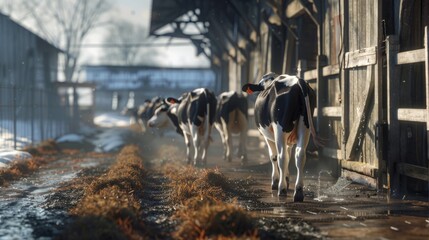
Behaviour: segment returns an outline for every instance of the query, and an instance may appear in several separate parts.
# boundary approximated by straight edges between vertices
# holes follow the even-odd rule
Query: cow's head
[[[152,128],[160,128],[167,125],[169,120],[167,113],[169,109],[170,106],[164,103],[156,109],[153,115],[148,121],[148,126]]]
[[[277,76],[273,71],[262,76],[262,78],[259,82],[258,84],[254,84],[248,83],[244,85],[243,84],[242,90],[243,92],[247,92],[249,94],[253,94],[254,92],[258,92],[262,91],[268,87]]]

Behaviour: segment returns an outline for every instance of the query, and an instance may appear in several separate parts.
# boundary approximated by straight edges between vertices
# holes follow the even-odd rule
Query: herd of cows
[[[266,142],[272,167],[272,190],[277,190],[279,196],[286,196],[289,185],[289,172],[288,168],[292,148],[295,144],[295,161],[297,172],[294,195],[294,202],[300,202],[304,201],[303,186],[303,170],[306,159],[306,149],[311,135],[315,146],[323,146],[323,141],[316,134],[312,118],[312,114],[315,107],[315,92],[305,81],[295,76],[287,75],[278,75],[274,73],[269,73],[264,75],[258,84],[247,83],[242,87],[242,91],[248,94],[259,93],[256,99],[254,110],[255,123]],[[199,88],[189,92],[184,93],[178,98],[169,97],[165,99],[157,97],[147,101],[137,109],[126,109],[139,121],[144,131],[147,127],[161,129],[169,127],[175,127],[177,133],[184,137],[188,164],[205,165],[207,157],[207,149],[211,140],[210,136],[213,126],[219,131],[224,147],[224,160],[232,161],[232,134],[240,134],[240,140],[238,152],[243,164],[247,162],[246,141],[248,126],[248,104],[247,97],[243,94],[232,91],[215,96],[213,92],[204,88]]]

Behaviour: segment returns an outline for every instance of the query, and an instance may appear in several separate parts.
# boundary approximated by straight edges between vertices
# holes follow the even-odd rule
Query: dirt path
[[[242,167],[238,159],[234,159],[230,164],[221,160],[222,150],[217,132],[213,133],[214,141],[209,149],[208,168],[217,168],[230,180],[231,190],[228,196],[236,199],[242,207],[254,214],[261,239],[357,239],[363,236],[367,239],[429,239],[429,206],[428,201],[405,200],[388,202],[383,194],[343,179],[338,180],[329,174],[329,170],[313,167],[321,164],[309,159],[305,179],[305,203],[293,203],[291,198],[279,198],[270,189],[270,177],[271,165],[267,162],[266,149],[259,147],[257,141],[249,141],[249,164]],[[75,156],[63,156],[59,160],[44,166],[36,173],[9,186],[0,189],[0,238],[32,239],[37,238],[51,238],[57,235],[71,219],[67,212],[83,195],[83,186],[104,173],[115,159],[115,155],[98,157],[83,153]],[[141,203],[146,223],[156,231],[159,239],[169,239],[177,226],[177,219],[171,218],[176,209],[168,200],[169,190],[167,186],[168,180],[160,171],[161,167],[167,163],[185,163],[185,152],[183,140],[174,134],[167,134],[163,137],[135,135],[128,142],[139,145],[150,173],[146,179],[147,189]],[[294,178],[293,166],[291,167],[292,183]],[[291,185],[288,195],[293,194]]]
[[[305,238],[310,239],[328,238],[337,239],[359,239],[363,236],[367,239],[402,239],[406,238],[417,239],[429,239],[429,199],[412,200],[411,198],[402,200],[388,201],[385,194],[341,178],[330,176],[331,170],[319,166],[324,164],[311,159],[309,159],[306,166],[305,179],[305,203],[292,203],[293,183],[288,192],[288,198],[279,198],[270,189],[271,164],[267,162],[266,149],[258,146],[257,142],[250,142],[248,150],[249,162],[248,166],[242,166],[237,158],[231,163],[224,162],[221,158],[222,149],[215,135],[214,140],[209,150],[208,168],[217,168],[235,183],[236,187],[243,189],[235,195],[243,207],[257,215],[262,239],[301,239]],[[168,161],[184,163],[185,155],[184,145],[178,137],[172,136],[165,138],[153,138],[150,145],[141,147],[156,153],[150,157],[154,166]],[[292,183],[294,180],[294,170],[293,163],[291,164]]]

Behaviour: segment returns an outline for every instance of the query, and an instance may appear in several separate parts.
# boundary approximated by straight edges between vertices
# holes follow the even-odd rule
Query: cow
[[[222,93],[218,96],[218,100],[215,123],[215,128],[219,131],[224,148],[224,159],[231,163],[232,157],[232,134],[239,134],[240,138],[238,151],[238,155],[244,165],[247,161],[246,144],[247,133],[248,127],[248,104],[247,99],[245,96],[234,91],[230,91]]]
[[[177,107],[177,110],[169,112],[176,115],[178,125],[183,134],[186,146],[187,163],[192,164],[191,153],[191,144],[193,147],[194,152],[193,163],[195,166],[202,165],[206,165],[207,151],[209,145],[211,130],[215,120],[216,105],[217,103],[216,96],[209,90],[205,88],[199,88],[190,92],[186,92],[178,99],[171,97],[167,99],[167,103],[171,105],[171,107]],[[149,122],[154,125],[155,121],[153,117]]]
[[[152,117],[156,109],[161,106],[164,102],[164,98],[160,97],[156,96],[158,97],[154,97],[151,99],[147,99],[143,104],[139,106],[137,113],[138,117],[138,120],[143,132],[147,130],[146,128],[148,120]],[[153,131],[152,134],[154,133]]]
[[[243,85],[242,90],[250,95],[254,92],[259,92],[255,104],[255,119],[256,125],[266,141],[272,166],[272,190],[278,190],[278,196],[287,196],[287,191],[289,187],[289,172],[288,168],[292,147],[296,144],[295,153],[295,163],[297,170],[297,174],[293,199],[295,203],[304,201],[303,184],[303,170],[306,159],[306,149],[311,135],[316,146],[323,146],[323,140],[317,136],[313,123],[312,116],[315,106],[315,92],[305,81],[294,76],[284,74],[278,76],[274,73],[269,73],[264,75],[258,84],[252,84],[250,83]]]
[[[138,111],[138,109],[134,107],[124,107],[124,108],[121,112],[122,115],[129,116],[130,118],[130,122],[129,120],[130,125],[134,124],[139,122]]]
[[[174,128],[178,134],[183,136],[183,133],[179,125],[177,114],[177,109],[179,104],[168,104],[167,102],[163,102],[155,111],[153,115],[148,121],[147,123],[148,127],[153,128],[161,129]]]

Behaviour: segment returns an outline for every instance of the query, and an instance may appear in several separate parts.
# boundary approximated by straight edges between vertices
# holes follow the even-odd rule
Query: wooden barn
[[[153,1],[150,34],[154,35],[189,39],[196,46],[196,54],[205,54],[211,61],[222,90],[239,90],[244,83],[258,81],[266,72],[296,74],[309,82],[317,91],[317,109],[315,113],[317,128],[321,135],[328,138],[330,142],[318,152],[321,159],[329,159],[337,166],[339,175],[385,190],[397,197],[404,193],[427,194],[429,177],[428,162],[429,85],[429,48],[428,44],[429,2],[424,0],[228,0],[224,1],[190,0]]]

